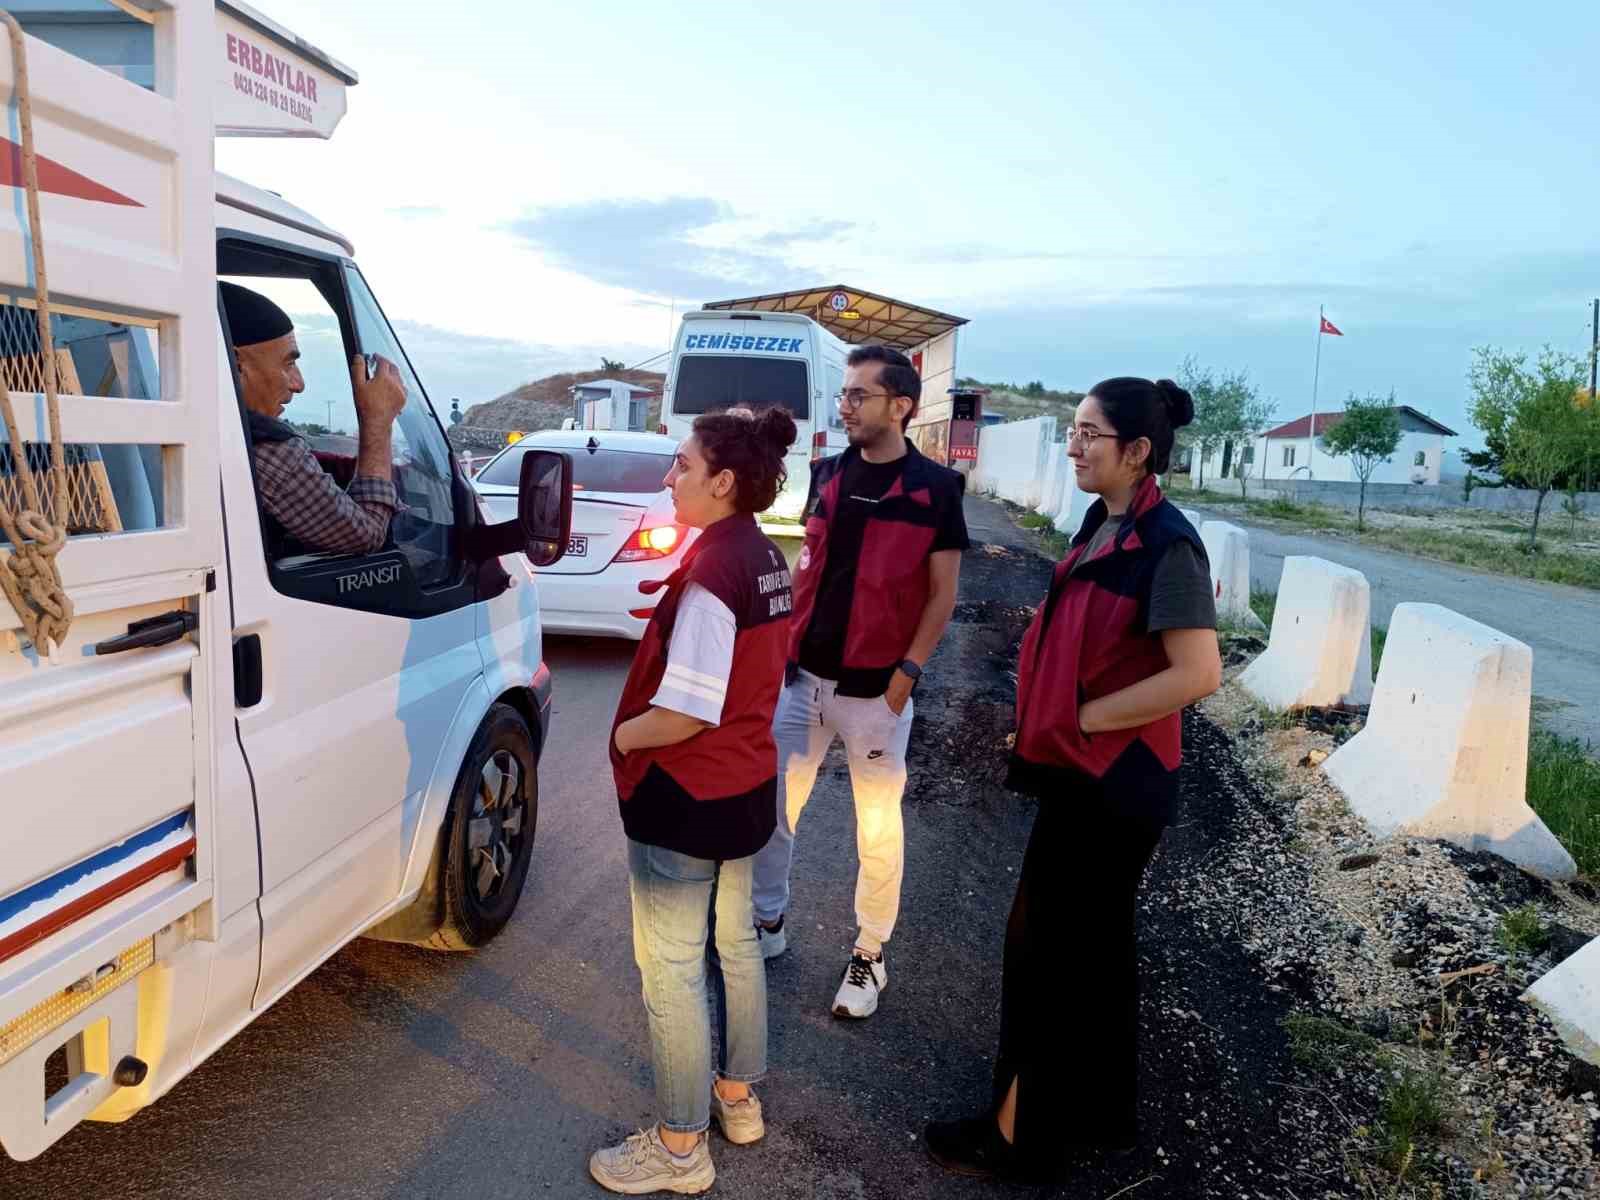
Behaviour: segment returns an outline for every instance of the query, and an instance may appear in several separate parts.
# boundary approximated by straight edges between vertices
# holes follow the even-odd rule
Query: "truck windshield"
[[[797,421],[809,420],[810,408],[806,366],[803,361],[766,358],[738,355],[687,355],[680,358],[673,398],[673,412],[680,416],[691,416],[741,405],[757,408],[780,406],[787,408]]]

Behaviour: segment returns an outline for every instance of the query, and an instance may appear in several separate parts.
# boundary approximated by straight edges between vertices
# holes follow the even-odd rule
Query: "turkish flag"
[[[1325,317],[1321,317],[1319,333],[1324,335],[1343,336],[1342,332],[1336,327]]]

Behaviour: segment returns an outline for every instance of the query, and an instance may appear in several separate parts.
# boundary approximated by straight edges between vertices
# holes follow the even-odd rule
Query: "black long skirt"
[[[1005,942],[1000,1040],[994,1082],[996,1112],[1015,1078],[1019,1081],[1014,1143],[1022,1170],[1045,1179],[1059,1174],[1063,1148],[1118,1149],[1134,1145],[1137,1135],[1138,970],[1135,943],[1136,898],[1142,877],[1160,836],[1161,827],[1122,815],[1111,796],[1074,794],[1042,798],[1027,848]],[[1084,777],[1082,790],[1097,794],[1102,786]]]

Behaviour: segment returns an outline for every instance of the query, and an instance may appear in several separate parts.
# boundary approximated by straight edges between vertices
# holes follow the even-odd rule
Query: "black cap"
[[[275,340],[293,332],[293,324],[290,318],[278,305],[259,293],[230,282],[221,282],[219,285],[234,347],[248,346]]]

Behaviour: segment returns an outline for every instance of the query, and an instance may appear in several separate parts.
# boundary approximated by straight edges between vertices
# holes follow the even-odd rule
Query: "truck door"
[[[428,779],[465,693],[482,668],[475,640],[474,583],[456,549],[452,461],[443,432],[409,363],[360,273],[336,254],[293,251],[263,240],[224,236],[219,245],[219,275],[272,299],[293,316],[305,391],[293,396],[280,418],[300,432],[320,468],[343,487],[354,470],[359,435],[349,363],[356,353],[380,354],[399,366],[408,399],[392,433],[393,476],[401,506],[380,546],[357,555],[283,543],[280,533],[258,522],[253,459],[239,409],[223,424],[236,660],[260,685],[235,697],[239,739],[254,779],[261,846],[262,962],[255,1004],[264,1006],[368,924],[379,909],[397,896]]]
[[[199,912],[214,893],[217,813],[213,783],[213,695],[219,667],[204,638],[220,611],[211,584],[222,562],[217,477],[209,45],[214,37],[210,0],[180,0],[150,12],[157,65],[149,91],[30,36],[26,40],[50,309],[62,326],[54,351],[68,483],[66,512],[44,506],[72,535],[57,561],[76,614],[53,665],[0,598],[0,1006],[0,1143],[14,1158],[32,1158],[119,1091],[110,1070],[126,1055],[147,1055],[147,1088],[186,1068],[205,988],[173,987],[172,942],[154,936],[194,912],[193,933],[214,938],[214,923]],[[0,213],[0,386],[11,392],[21,444],[0,436],[0,501],[19,507],[23,464],[42,470],[51,458],[43,379],[47,362],[36,322],[39,282],[20,170],[12,170]],[[0,39],[0,92],[14,123],[19,112],[12,53]],[[65,1047],[69,1078],[46,1084],[46,1060]],[[161,638],[127,638],[132,624],[149,620]],[[7,161],[18,162],[16,123],[10,125]]]

